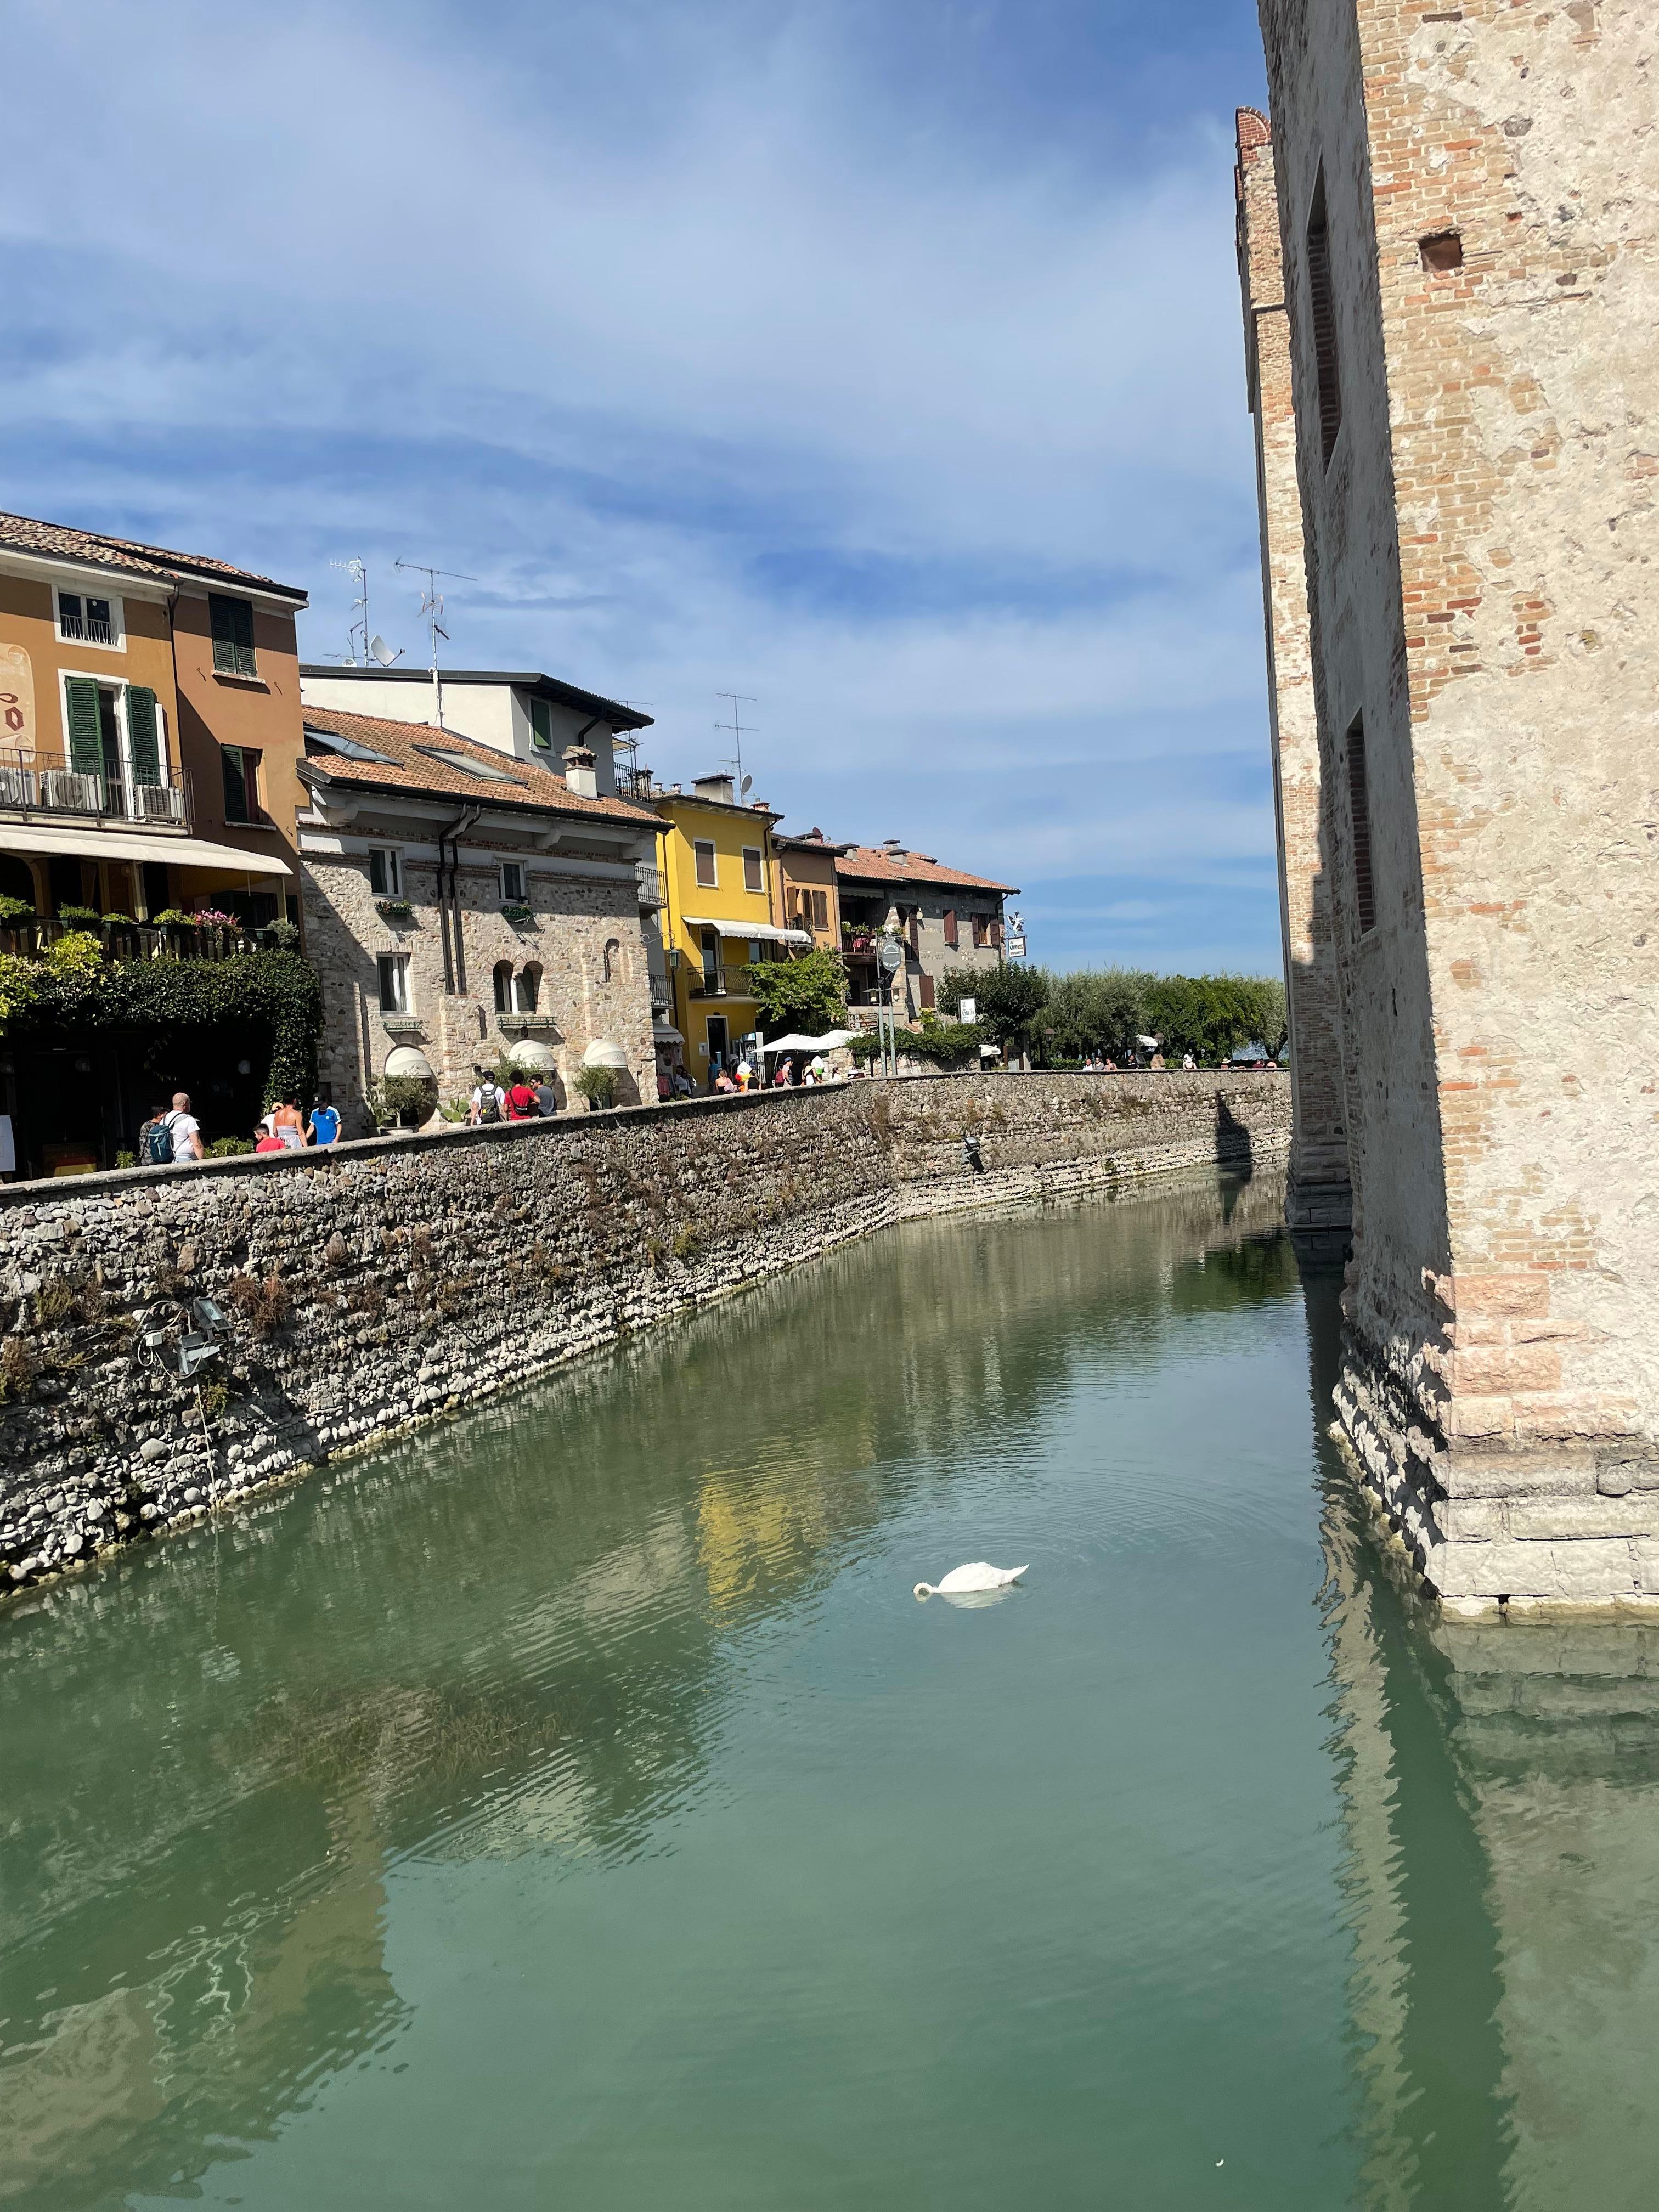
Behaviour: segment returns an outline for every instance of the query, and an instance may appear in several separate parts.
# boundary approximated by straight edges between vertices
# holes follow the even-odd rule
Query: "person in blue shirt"
[[[340,1130],[340,1118],[337,1109],[331,1104],[319,1102],[313,1106],[307,1131],[307,1137],[310,1142],[318,1146],[330,1146],[337,1141]]]

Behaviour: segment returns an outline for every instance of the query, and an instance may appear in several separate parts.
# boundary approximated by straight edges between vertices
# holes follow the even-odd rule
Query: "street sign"
[[[958,1019],[963,1024],[971,1024],[977,1020],[977,1009],[976,1000],[972,997],[964,997],[959,1001]]]
[[[1026,952],[1026,939],[1022,935],[1007,938],[1006,949],[1009,957],[1014,958],[1024,958]]]
[[[878,952],[878,964],[890,976],[900,968],[903,961],[903,951],[896,938],[887,937],[883,939]]]

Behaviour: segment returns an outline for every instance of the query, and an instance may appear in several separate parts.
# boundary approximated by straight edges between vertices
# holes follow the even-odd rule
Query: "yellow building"
[[[720,1067],[735,1060],[740,1040],[755,1029],[757,1009],[742,971],[753,960],[781,957],[783,946],[811,947],[811,934],[775,922],[773,823],[781,817],[763,804],[741,805],[728,775],[697,779],[689,793],[659,791],[652,801],[665,823],[659,840],[665,906],[660,919],[672,991],[673,1021],[683,1039],[684,1066],[699,1090],[710,1087]]]

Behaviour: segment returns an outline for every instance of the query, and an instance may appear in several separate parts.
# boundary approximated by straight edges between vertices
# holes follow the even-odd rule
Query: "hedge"
[[[308,1098],[314,1094],[317,1047],[323,1023],[319,980],[307,962],[293,951],[273,950],[240,955],[222,962],[149,960],[108,962],[90,974],[50,962],[9,963],[7,967],[27,969],[28,989],[9,994],[0,988],[0,1032],[21,1037],[64,1026],[157,1031],[229,1023],[261,1025],[270,1033],[271,1048],[264,1092],[267,1105],[286,1097]]]

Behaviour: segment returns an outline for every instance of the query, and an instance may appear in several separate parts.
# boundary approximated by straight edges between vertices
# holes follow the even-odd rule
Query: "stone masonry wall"
[[[1283,1158],[1290,1135],[1288,1085],[1279,1075],[1084,1075],[1068,1073],[878,1081],[344,1145],[332,1152],[255,1157],[0,1188],[0,1574],[19,1586],[226,1504],[308,1465],[463,1404],[910,1214],[1041,1199],[1224,1162],[1239,1170]],[[178,1338],[197,1299],[216,1300],[229,1316],[223,1352],[188,1383],[177,1374]],[[965,1167],[963,1135],[977,1137],[985,1173]]]
[[[1653,131],[1652,9],[1640,0],[1261,0],[1292,348],[1322,762],[1338,796],[1330,817],[1355,1202],[1348,1352],[1337,1407],[1366,1474],[1448,1606],[1654,1605],[1659,1587],[1659,1251],[1653,1237],[1659,1130],[1659,683],[1647,584],[1659,555],[1659,135]],[[1322,451],[1307,273],[1307,219],[1322,180],[1328,210],[1342,422],[1328,459]],[[1376,926],[1358,923],[1349,770],[1363,725]]]
[[[331,855],[313,850],[313,836],[304,855],[307,942],[322,978],[325,1014],[319,1079],[330,1085],[351,1135],[369,1128],[362,1103],[366,1080],[379,1080],[393,1048],[410,1045],[426,1054],[445,1099],[471,1093],[477,1064],[491,1063],[518,1040],[519,1024],[504,1028],[495,1003],[494,973],[497,962],[541,971],[533,1035],[556,1054],[562,1103],[588,1043],[604,1037],[623,1049],[640,1097],[655,1097],[647,956],[641,929],[635,870],[631,863],[550,861],[523,852],[534,920],[515,924],[501,915],[497,866],[464,852],[457,887],[463,912],[467,989],[446,994],[434,847],[403,847],[404,896],[414,911],[406,918],[389,919],[379,913],[371,890],[366,850]],[[382,952],[408,955],[412,1014],[388,1024],[380,1007],[376,956]]]
[[[1301,498],[1297,480],[1290,336],[1271,137],[1267,121],[1251,109],[1237,114],[1237,251],[1245,323],[1246,376],[1255,434],[1281,915],[1294,1105],[1286,1212],[1294,1229],[1320,1231],[1346,1231],[1352,1217],[1342,1044],[1324,808],[1328,794],[1322,769],[1314,694]]]

